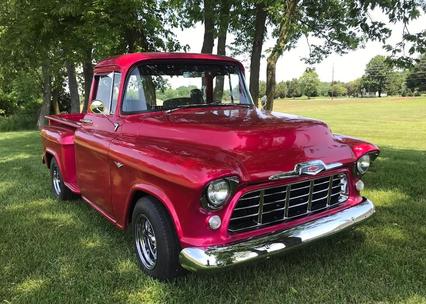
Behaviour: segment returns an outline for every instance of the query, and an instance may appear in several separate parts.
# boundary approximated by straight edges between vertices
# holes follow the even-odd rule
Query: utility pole
[[[333,100],[334,94],[334,61],[332,64],[332,73],[331,88],[331,100]]]

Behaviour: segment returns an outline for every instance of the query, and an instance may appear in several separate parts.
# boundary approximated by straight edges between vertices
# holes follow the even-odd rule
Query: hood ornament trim
[[[315,160],[296,164],[294,169],[292,171],[282,172],[270,176],[268,180],[276,180],[289,178],[296,177],[304,175],[312,175],[310,176],[316,175],[321,172],[337,168],[343,166],[343,163],[338,162],[327,164],[320,160]]]

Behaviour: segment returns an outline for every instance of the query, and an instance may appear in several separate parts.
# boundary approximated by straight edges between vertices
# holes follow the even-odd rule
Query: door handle
[[[80,119],[81,124],[82,123],[91,125],[93,123],[91,119],[83,118],[84,119]]]

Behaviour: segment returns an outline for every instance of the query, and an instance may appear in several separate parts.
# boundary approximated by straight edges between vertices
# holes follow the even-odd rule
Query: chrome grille
[[[347,179],[346,174],[335,174],[335,175],[269,188],[254,191],[244,194],[237,203],[233,211],[228,229],[231,232],[245,231],[280,223],[286,221],[305,216],[312,213],[336,206],[348,199]]]

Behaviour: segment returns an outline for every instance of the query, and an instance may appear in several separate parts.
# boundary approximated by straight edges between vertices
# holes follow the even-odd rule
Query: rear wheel
[[[132,226],[134,245],[139,265],[142,271],[155,278],[162,280],[172,279],[182,273],[182,269],[179,263],[179,252],[180,248],[174,228],[168,214],[160,202],[148,197],[143,197],[137,201],[132,216]]]
[[[50,165],[52,192],[54,197],[59,200],[68,200],[72,198],[73,194],[69,188],[67,188],[63,181],[63,177],[56,160],[55,158],[52,158]]]

